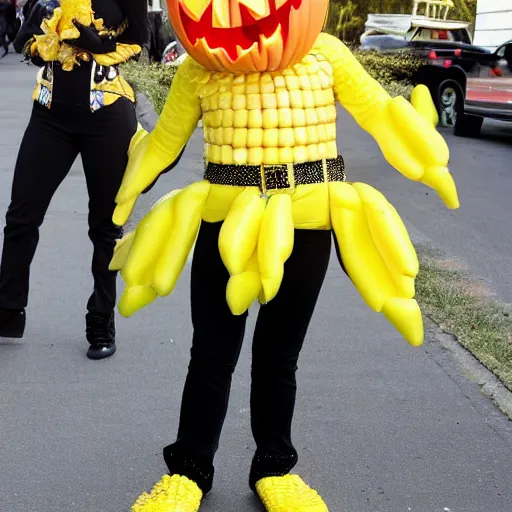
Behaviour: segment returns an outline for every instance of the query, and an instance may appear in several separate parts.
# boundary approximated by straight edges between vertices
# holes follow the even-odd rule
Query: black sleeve
[[[50,18],[53,14],[54,9],[59,6],[59,2],[56,0],[39,0],[32,7],[28,16],[21,27],[13,43],[16,53],[22,53],[26,43],[35,35],[42,35],[43,33],[41,26],[42,23],[45,18]]]
[[[135,44],[142,46],[149,40],[148,15],[148,4],[147,0],[117,0],[128,22],[128,28],[118,37],[117,41],[121,43],[131,44]]]

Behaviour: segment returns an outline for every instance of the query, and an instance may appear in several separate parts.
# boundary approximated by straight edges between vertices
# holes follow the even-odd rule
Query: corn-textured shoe
[[[196,483],[184,476],[176,475],[165,475],[153,488],[150,494],[143,493],[131,507],[131,512],[198,512],[203,495]]]
[[[257,493],[268,512],[328,512],[328,508],[316,491],[312,489],[297,475],[289,475],[274,477],[267,477],[260,480],[256,483],[256,487]]]

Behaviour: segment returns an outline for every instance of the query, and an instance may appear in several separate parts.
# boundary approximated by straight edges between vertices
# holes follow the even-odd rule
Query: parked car
[[[187,55],[186,51],[182,45],[178,40],[174,40],[168,44],[164,51],[162,56],[161,63],[167,65],[177,67],[183,62]]]
[[[361,39],[361,49],[389,53],[410,53],[420,60],[421,64],[411,80],[414,84],[427,84],[439,112],[441,125],[453,128],[455,134],[463,136],[477,136],[480,132],[484,117],[512,121],[512,80],[511,65],[512,40],[493,51],[472,44],[468,23],[446,19],[451,4],[450,0],[414,0],[412,15],[370,15],[366,23],[366,30]],[[420,4],[425,4],[424,14],[418,15]]]
[[[462,136],[479,136],[484,118],[491,118],[503,121],[512,121],[512,40],[501,45],[496,51],[491,53],[482,49],[448,49],[440,47],[430,49],[427,55],[418,55],[425,58],[425,64],[421,66],[412,81],[416,84],[421,83],[428,86],[438,109],[442,125],[453,128],[455,134]]]

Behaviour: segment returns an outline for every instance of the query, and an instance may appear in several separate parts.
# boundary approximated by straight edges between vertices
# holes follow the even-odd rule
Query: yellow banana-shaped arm
[[[174,77],[170,91],[161,115],[153,131],[149,134],[138,135],[137,143],[130,148],[129,162],[119,191],[116,200],[117,205],[113,219],[117,225],[124,225],[130,214],[139,195],[178,159],[197,125],[201,115],[201,109],[198,89],[208,78],[208,72],[189,57],[179,67]]]
[[[119,270],[126,286],[118,305],[119,312],[124,316],[128,317],[149,304],[159,296],[167,296],[173,291],[195,241],[201,223],[202,211],[210,190],[210,183],[206,180],[192,184],[181,190],[174,190],[156,202],[149,212],[140,222],[135,230],[127,234],[116,244],[113,257],[109,266],[109,270]]]
[[[335,93],[339,102],[355,119],[360,126],[374,137],[387,161],[408,179],[419,181],[435,190],[449,208],[456,209],[459,205],[456,187],[452,177],[448,170],[449,152],[447,144],[433,125],[437,123],[437,117],[432,113],[433,103],[427,89],[421,88],[413,96],[414,107],[403,97],[391,98],[381,85],[367,73],[348,48],[335,37],[322,33],[316,43],[316,50],[328,60],[333,69]]]

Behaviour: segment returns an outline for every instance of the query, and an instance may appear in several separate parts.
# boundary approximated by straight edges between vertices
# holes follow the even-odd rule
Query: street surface
[[[189,303],[189,266],[174,293],[128,320],[118,319],[118,353],[109,360],[94,363],[85,358],[84,321],[85,305],[92,283],[89,273],[91,246],[87,236],[87,194],[79,161],[57,193],[47,215],[33,267],[26,339],[0,342],[0,512],[126,512],[141,491],[150,489],[165,471],[161,449],[174,439],[191,338]],[[479,390],[478,385],[465,379],[431,336],[420,350],[409,347],[383,318],[366,307],[333,259],[299,364],[299,394],[293,435],[301,457],[297,471],[324,496],[331,512],[511,512],[512,425]],[[463,140],[447,135],[452,151],[452,171],[459,187],[462,209],[449,212],[432,192],[401,177],[384,162],[375,143],[342,112],[339,124],[339,142],[351,181],[367,181],[383,192],[402,214],[415,241],[434,243],[468,265],[474,274],[483,278],[502,300],[512,301],[511,231],[512,207],[512,129],[488,122],[481,140]],[[248,335],[232,387],[232,397],[218,455],[216,485],[200,510],[206,512],[262,512],[262,508],[246,486],[253,445],[249,424],[250,339]],[[0,62],[0,227],[8,204],[16,152],[29,117],[35,69],[19,64],[19,57],[10,55]],[[198,129],[178,168],[162,180],[140,203],[135,218],[139,218],[153,201],[168,191],[201,177],[201,133]],[[252,313],[249,334],[255,321]]]

